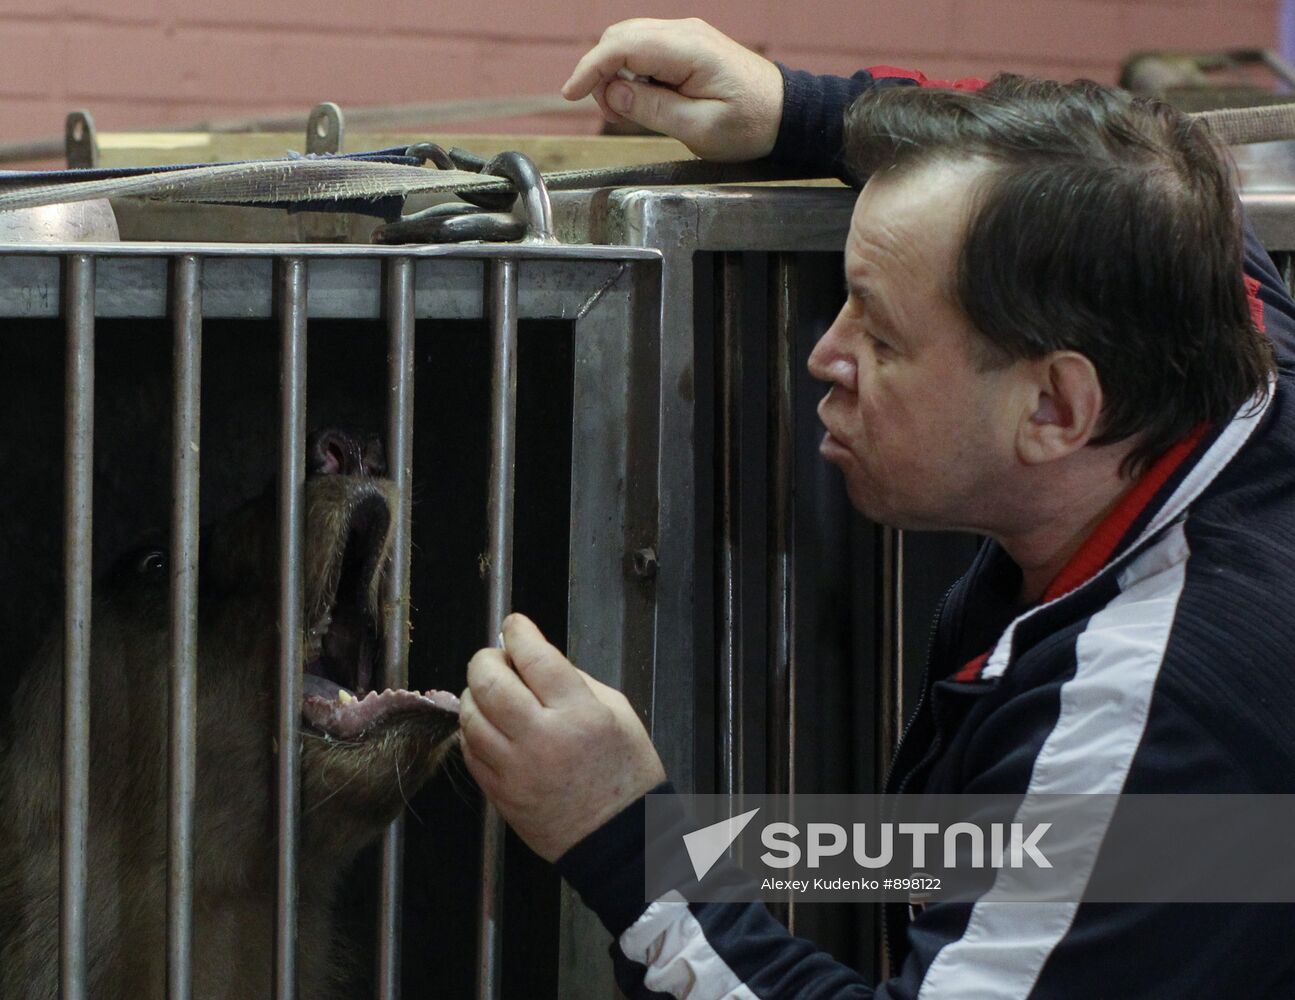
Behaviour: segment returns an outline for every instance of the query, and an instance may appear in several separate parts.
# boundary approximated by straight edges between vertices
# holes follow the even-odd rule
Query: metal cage
[[[539,320],[570,324],[572,351],[566,554],[562,568],[567,649],[573,661],[626,693],[641,710],[677,788],[697,792],[875,790],[882,778],[926,656],[927,624],[947,586],[972,558],[974,538],[906,533],[870,524],[849,509],[835,471],[816,461],[818,391],[805,373],[805,357],[844,299],[840,259],[854,195],[846,190],[777,187],[576,191],[553,195],[556,229],[572,246],[358,247],[140,244],[0,247],[0,317],[64,321],[66,328],[66,575],[67,698],[62,960],[64,997],[83,996],[85,780],[86,691],[96,319],[137,318],[170,323],[174,338],[173,545],[179,569],[173,585],[172,857],[168,956],[173,996],[183,997],[189,932],[185,859],[191,851],[193,602],[197,501],[199,346],[205,320],[274,321],[280,342],[279,467],[283,480],[301,484],[307,326],[335,320],[385,323],[387,362],[386,431],[403,500],[396,567],[409,567],[412,441],[430,433],[412,400],[415,324],[485,322],[492,346],[485,607],[476,644],[493,644],[499,619],[510,605],[515,438],[518,323]],[[602,928],[565,887],[555,893],[552,977],[539,976],[526,994],[599,999],[615,996]],[[885,975],[872,914],[786,905],[779,916],[864,972]],[[380,997],[399,991],[402,825],[398,820],[383,843],[376,973]],[[500,966],[501,828],[488,819],[478,940],[478,996],[507,995]],[[283,491],[282,687],[290,696],[299,650],[299,583],[293,573],[300,522],[299,493]],[[1291,283],[1295,246],[1289,186],[1245,193],[1249,215]],[[292,940],[294,859],[290,848],[282,854],[278,890],[281,943]],[[277,995],[292,995],[292,948],[278,949]],[[289,697],[278,721],[280,745],[292,745],[297,720]],[[279,770],[279,802],[293,802],[294,767],[286,754]],[[279,810],[280,843],[293,843],[294,809]],[[394,642],[387,651],[396,677],[404,669]]]
[[[0,311],[12,337],[32,337],[24,323],[61,319],[66,341],[64,482],[65,692],[60,952],[62,997],[86,997],[86,841],[88,834],[89,647],[92,562],[97,320],[162,321],[170,325],[172,345],[171,538],[174,572],[171,582],[170,857],[167,896],[167,995],[190,996],[195,788],[195,687],[201,386],[204,328],[219,320],[268,321],[278,328],[278,397],[279,565],[278,857],[275,996],[295,996],[299,726],[303,629],[301,576],[308,330],[324,320],[381,321],[386,337],[370,337],[386,358],[385,430],[399,501],[389,586],[396,609],[408,608],[414,440],[439,430],[419,422],[415,399],[415,337],[435,340],[440,324],[483,323],[491,349],[488,453],[480,459],[488,486],[481,562],[487,608],[475,645],[493,645],[501,619],[512,606],[518,422],[535,418],[518,410],[519,326],[545,320],[570,330],[570,423],[555,436],[567,438],[571,464],[561,472],[567,498],[567,563],[559,569],[570,654],[601,679],[626,690],[647,707],[654,650],[657,441],[659,254],[647,249],[526,245],[405,247],[106,244],[0,247]],[[502,988],[503,837],[500,820],[488,815],[484,830],[476,979],[481,996],[499,996]],[[396,821],[384,836],[379,886],[380,913],[375,977],[378,996],[399,995],[403,820]],[[386,632],[385,667],[388,686],[403,686],[409,673],[404,641],[410,622],[399,617]],[[34,375],[11,364],[10,381]],[[10,444],[23,433],[13,421]]]

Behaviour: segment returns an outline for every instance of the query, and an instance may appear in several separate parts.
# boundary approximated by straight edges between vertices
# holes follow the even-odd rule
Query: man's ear
[[[1019,459],[1025,464],[1034,465],[1063,458],[1085,446],[1098,433],[1104,401],[1102,390],[1095,368],[1087,357],[1072,351],[1057,351],[1029,364],[1027,370],[1030,394],[1018,428],[1016,445]]]

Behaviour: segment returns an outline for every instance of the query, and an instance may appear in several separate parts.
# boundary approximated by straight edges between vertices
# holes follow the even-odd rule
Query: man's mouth
[[[849,452],[842,440],[834,435],[825,415],[825,411],[832,396],[832,390],[830,388],[816,407],[816,415],[826,431],[820,443],[819,451],[830,461],[832,460],[832,452]]]
[[[445,721],[445,715],[458,715],[458,697],[448,692],[385,689],[379,692],[371,688],[381,660],[383,627],[378,603],[390,525],[390,509],[384,495],[375,492],[356,503],[344,528],[344,536],[331,540],[342,556],[320,560],[328,580],[315,588],[322,598],[314,602],[315,616],[306,634],[302,710],[305,723],[327,736],[345,740],[357,739],[397,713],[430,713]]]

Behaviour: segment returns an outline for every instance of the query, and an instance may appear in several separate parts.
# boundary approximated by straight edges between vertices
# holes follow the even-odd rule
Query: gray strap
[[[507,190],[509,186],[506,180],[463,171],[439,171],[410,166],[340,160],[291,159],[208,166],[156,174],[17,188],[0,194],[0,211],[93,199],[135,196],[180,201],[219,201],[251,204],[330,200],[367,199],[426,191]]]
[[[17,188],[0,193],[0,211],[101,198],[144,197],[184,202],[220,202],[264,204],[335,200],[342,201],[430,193],[508,191],[513,186],[504,179],[471,172],[341,160],[288,159],[241,164],[215,165],[151,175]],[[759,161],[747,163],[711,163],[697,159],[634,166],[551,172],[543,176],[549,190],[637,186],[690,185],[807,179],[806,172]],[[1229,145],[1295,138],[1295,103],[1291,104],[1202,112],[1195,114]]]
[[[208,166],[157,174],[79,182],[29,186],[0,193],[0,211],[101,198],[144,197],[184,202],[225,202],[255,204],[332,200],[374,199],[385,196],[431,193],[513,190],[505,179],[471,172],[341,160],[291,159]],[[693,160],[594,170],[557,171],[544,175],[549,190],[620,186],[701,184],[797,178],[805,174],[775,167],[762,161],[746,164],[719,164]]]
[[[1223,109],[1198,112],[1191,116],[1206,123],[1217,137],[1227,145],[1238,145],[1272,141],[1295,140],[1295,102],[1257,107]]]

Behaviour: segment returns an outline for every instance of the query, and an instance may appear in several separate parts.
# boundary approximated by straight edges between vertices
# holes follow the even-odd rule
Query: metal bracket
[[[309,115],[306,134],[306,154],[336,154],[341,151],[344,137],[344,116],[339,106],[332,102],[323,102],[316,106]]]
[[[83,110],[76,110],[68,114],[65,120],[64,140],[66,161],[69,168],[93,168],[99,165],[100,159],[94,122],[90,112]]]
[[[339,106],[331,101],[317,104],[308,117],[306,132],[306,155],[332,155],[341,152],[344,135],[344,116]],[[326,242],[345,241],[349,232],[348,220],[344,214],[336,212],[310,212],[301,214],[298,218],[298,232],[301,239],[307,242]]]

